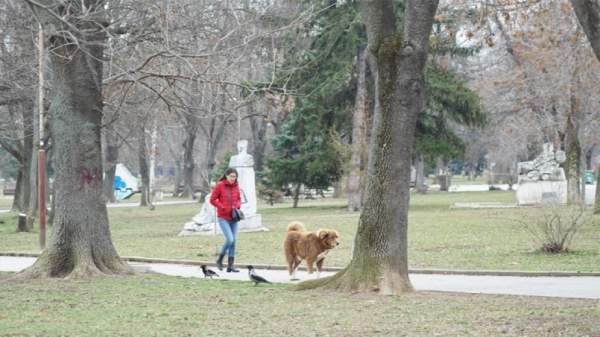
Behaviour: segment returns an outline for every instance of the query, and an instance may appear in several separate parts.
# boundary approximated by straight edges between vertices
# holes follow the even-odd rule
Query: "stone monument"
[[[517,166],[517,171],[519,175],[517,193],[516,193],[518,205],[532,205],[548,203],[557,204],[555,203],[564,204],[567,200],[567,184],[564,170],[559,165],[567,160],[564,151],[554,151],[552,143],[545,143],[543,146],[543,152],[532,161],[520,162]]]
[[[229,167],[235,168],[238,172],[238,182],[240,189],[242,202],[241,209],[246,218],[239,222],[238,230],[241,232],[264,231],[268,231],[268,229],[262,226],[262,218],[260,214],[257,214],[257,200],[255,180],[254,161],[252,156],[247,153],[248,140],[240,140],[237,145],[238,149],[238,154],[230,157]],[[193,217],[191,221],[185,224],[180,236],[191,235],[213,235],[221,232],[219,227],[216,223],[216,214],[215,209],[210,203],[210,194],[206,196],[201,212]]]

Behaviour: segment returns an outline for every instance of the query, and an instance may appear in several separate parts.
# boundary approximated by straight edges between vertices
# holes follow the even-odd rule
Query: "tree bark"
[[[347,188],[348,198],[348,209],[351,211],[359,211],[362,209],[364,200],[363,187],[366,174],[367,132],[368,105],[367,94],[367,50],[361,50],[357,62],[358,67],[357,86],[353,115],[352,144],[352,151],[350,165],[350,172],[348,178]]]
[[[103,192],[105,198],[108,202],[113,203],[116,201],[114,190],[114,182],[116,171],[116,165],[118,160],[119,154],[119,147],[116,141],[115,136],[112,125],[110,125],[104,130],[105,148],[105,162],[104,175]]]
[[[12,203],[11,210],[14,211],[21,212],[23,208],[22,202],[23,196],[23,183],[24,185],[23,179],[24,181],[23,174],[24,176],[22,165],[21,163],[17,172],[15,184],[15,190]]]
[[[193,125],[186,127],[186,134],[184,143],[183,147],[184,149],[184,153],[183,184],[183,191],[181,195],[182,198],[193,198],[194,194],[194,172],[195,166],[193,154],[194,154],[194,149],[195,141],[197,133],[197,128]]]
[[[402,33],[397,31],[393,0],[371,1],[360,1],[360,9],[365,22],[370,50],[375,56],[378,68],[376,95],[379,99],[380,111],[375,110],[375,118],[380,114],[380,121],[374,129],[372,147],[373,171],[369,172],[366,203],[360,217],[351,263],[346,268],[331,278],[307,283],[299,288],[321,285],[344,291],[375,291],[381,294],[399,294],[413,289],[408,275],[407,242],[408,210],[412,151],[414,147],[417,116],[423,109],[424,95],[424,70],[427,58],[428,44],[434,16],[438,4],[438,0],[407,0]]]
[[[178,197],[180,196],[179,187],[182,183],[182,168],[181,159],[177,159],[175,163],[175,177],[174,182],[173,197]]]
[[[31,176],[32,170],[32,161],[36,159],[32,158],[34,143],[34,114],[33,101],[28,99],[23,103],[18,105],[23,123],[22,135],[19,136],[18,143],[15,150],[20,153],[16,158],[19,162],[19,170],[15,190],[12,209],[21,212],[29,214],[30,201],[32,188],[36,188],[32,184],[32,178],[35,178]],[[11,106],[9,109],[13,109]]]
[[[249,120],[253,138],[253,144],[254,146],[252,154],[254,158],[254,167],[256,172],[259,172],[263,170],[264,162],[264,158],[267,141],[266,138],[267,122],[263,116],[258,116],[254,117],[250,117]],[[254,108],[254,104],[251,104],[249,108],[248,115],[254,113],[249,109]]]
[[[151,199],[150,180],[150,170],[148,162],[149,158],[148,154],[148,150],[146,142],[146,130],[142,123],[139,123],[143,125],[139,129],[139,135],[138,139],[139,143],[138,154],[138,162],[140,170],[141,184],[140,188],[141,192],[140,207],[149,207],[151,210],[155,209]]]
[[[35,136],[34,140],[31,145],[30,160],[30,175],[29,192],[28,190],[29,198],[29,203],[27,207],[27,227],[29,231],[34,227],[34,223],[38,216],[38,177],[38,152],[34,150],[36,150],[35,141]]]
[[[570,0],[579,22],[587,36],[589,41],[598,60],[600,60],[600,0]]]
[[[48,245],[34,264],[22,273],[22,277],[88,277],[101,274],[111,274],[129,272],[129,268],[122,262],[113,245],[110,233],[106,205],[102,197],[101,125],[103,109],[102,90],[102,61],[106,36],[103,25],[104,0],[71,1],[67,4],[53,0],[41,0],[41,4],[51,9],[64,10],[68,8],[70,12],[49,14],[48,9],[33,8],[47,32],[68,31],[69,35],[57,34],[49,36],[51,50],[49,64],[53,84],[49,114],[50,131],[53,141],[55,176],[54,186],[55,210],[53,232]],[[57,16],[68,22],[69,26],[58,20]]]
[[[436,179],[438,183],[440,186],[440,191],[448,191],[450,186],[450,179],[448,167],[447,163],[440,157],[438,157],[436,161],[436,168],[437,174]],[[494,180],[493,183],[497,183]]]
[[[595,194],[594,209],[593,213],[596,214],[600,214],[600,163],[597,163],[596,174],[596,189]]]
[[[300,191],[301,185],[302,184],[298,183],[295,188],[293,194],[293,208],[297,208],[298,206]]]
[[[579,107],[574,93],[571,96],[571,106],[569,114],[567,118],[565,135],[566,141],[566,154],[565,171],[567,182],[567,200],[568,204],[579,204],[582,202],[581,183],[581,147],[579,139],[579,124],[578,111]]]
[[[415,188],[418,193],[422,193],[423,194],[427,192],[427,188],[425,184],[425,163],[422,155],[418,155],[417,158],[415,168],[416,172],[415,183]]]

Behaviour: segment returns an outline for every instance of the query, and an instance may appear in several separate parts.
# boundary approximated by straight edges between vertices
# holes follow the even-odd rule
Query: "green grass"
[[[600,309],[598,301],[532,297],[417,292],[395,297],[385,297],[369,294],[342,294],[323,291],[290,291],[286,286],[280,285],[254,287],[248,282],[220,281],[144,274],[130,277],[101,277],[91,281],[57,280],[0,281],[0,336],[216,336],[255,336],[268,337],[291,336],[462,336],[600,336]],[[10,277],[9,273],[0,273],[0,279]]]
[[[534,219],[540,215],[541,209],[534,208],[520,209],[449,209],[454,202],[496,202],[515,203],[513,192],[494,191],[490,192],[412,194],[409,216],[409,263],[412,268],[439,268],[462,269],[600,272],[600,217],[596,217],[580,231],[569,254],[550,255],[539,253],[537,244],[518,220]],[[109,208],[112,236],[119,253],[123,256],[135,256],[212,261],[217,248],[222,244],[223,236],[206,236],[178,237],[184,223],[200,210],[200,203],[187,205],[159,206],[153,211],[143,208]],[[258,205],[264,224],[271,231],[258,233],[240,233],[237,246],[237,259],[240,263],[283,264],[282,244],[287,224],[293,220],[302,220],[310,230],[322,227],[337,229],[341,234],[340,246],[328,254],[326,266],[344,266],[350,261],[352,240],[360,214],[347,212],[343,199],[325,199],[321,200],[301,201],[300,207],[295,209],[288,203],[274,206]],[[38,252],[38,233],[15,233],[15,214],[0,214],[0,246],[0,251]]]

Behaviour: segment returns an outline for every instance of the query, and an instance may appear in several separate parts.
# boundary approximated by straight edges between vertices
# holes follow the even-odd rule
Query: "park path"
[[[196,200],[175,200],[171,201],[163,201],[153,202],[154,206],[176,205],[189,204],[200,203]],[[135,207],[139,207],[139,202],[121,202],[117,203],[108,203],[107,206],[108,208],[112,208]],[[6,213],[11,212],[11,209],[0,209],[0,213]]]
[[[600,300],[600,276],[518,276],[441,274],[427,273],[411,273],[410,278],[413,285],[417,290],[469,293],[499,294],[510,295],[539,296],[571,298],[596,299]],[[128,263],[136,270],[140,272],[153,272],[167,275],[185,277],[204,277],[198,265],[194,265],[179,263],[167,263],[133,262]],[[0,256],[0,271],[16,272],[28,267],[35,261],[36,257],[8,256]],[[286,270],[258,267],[256,272],[272,282],[279,283],[290,283]],[[240,273],[233,273],[219,272],[216,268],[210,267],[219,273],[219,279],[249,281],[245,266],[238,266]],[[299,270],[297,275],[300,279],[305,280],[311,278],[305,271]],[[335,272],[330,271],[321,273],[321,277],[331,275]]]

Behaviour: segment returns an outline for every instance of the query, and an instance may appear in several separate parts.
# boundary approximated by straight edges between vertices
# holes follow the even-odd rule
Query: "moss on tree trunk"
[[[376,91],[376,105],[374,116],[373,140],[370,145],[370,158],[366,201],[360,218],[351,262],[343,271],[330,278],[304,283],[297,287],[304,289],[318,286],[347,291],[375,291],[381,294],[399,294],[412,290],[408,272],[407,243],[408,211],[412,151],[414,147],[417,116],[422,110],[424,99],[424,69],[427,58],[428,41],[433,19],[437,6],[437,1],[416,1],[408,1],[404,18],[405,26],[402,33],[396,32],[393,1],[361,2],[361,8],[367,28],[369,48],[376,57],[377,80]]]

